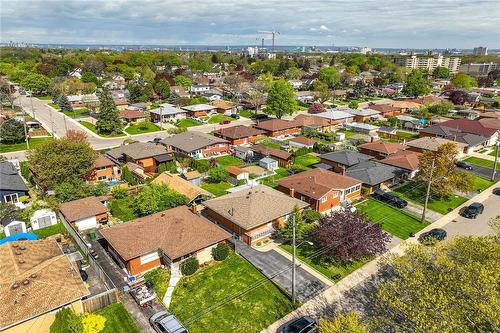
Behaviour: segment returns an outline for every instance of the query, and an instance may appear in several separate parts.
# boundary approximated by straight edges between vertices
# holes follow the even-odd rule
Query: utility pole
[[[497,140],[496,145],[495,155],[494,166],[491,179],[493,181],[495,181],[496,169],[498,158],[499,153],[500,141]]]
[[[33,92],[30,92],[30,96],[31,110],[33,115],[33,119],[36,120],[35,111],[33,106],[32,93]]]
[[[27,150],[31,149],[29,147],[29,139],[27,127],[26,122],[26,116],[27,114],[23,107],[21,103],[19,103],[21,108],[22,108],[23,112],[24,128],[24,132],[25,138],[27,149]]]
[[[432,181],[435,164],[435,156],[432,160],[430,175],[428,181],[426,194],[425,201],[422,214],[421,222],[423,223],[425,222],[427,206],[428,206],[428,202],[430,194],[430,190]]]
[[[295,287],[296,273],[296,266],[295,262],[296,252],[296,218],[295,214],[293,214],[292,219],[292,249],[293,247],[292,256],[292,304],[295,304],[296,300],[296,291]]]

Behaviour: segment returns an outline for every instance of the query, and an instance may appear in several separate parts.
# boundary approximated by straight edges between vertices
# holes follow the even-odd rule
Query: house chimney
[[[197,204],[195,203],[194,202],[191,206],[191,210],[193,214],[197,214]]]
[[[344,166],[342,166],[341,171],[341,175],[345,176],[346,172],[346,167]]]
[[[290,196],[293,197],[294,197],[295,192],[294,188],[291,188],[290,191]]]

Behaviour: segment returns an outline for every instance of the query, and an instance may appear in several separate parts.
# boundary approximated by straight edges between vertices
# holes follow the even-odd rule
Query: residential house
[[[291,154],[285,151],[279,149],[268,147],[259,143],[258,145],[253,145],[251,148],[256,156],[257,158],[262,157],[270,157],[273,159],[277,160],[280,167],[289,168],[293,162]]]
[[[186,111],[187,111],[188,115],[188,116],[195,117],[200,117],[209,115],[215,112],[216,107],[206,104],[197,104],[193,105],[190,105],[182,107],[181,108]]]
[[[463,143],[467,145],[467,155],[478,149],[484,146],[488,145],[489,138],[484,136],[473,134],[467,133],[455,128],[448,127],[438,124],[420,130],[419,137],[435,137],[444,138],[449,140],[458,142]]]
[[[88,297],[90,293],[80,275],[78,266],[65,255],[56,241],[52,239],[45,239],[41,240],[19,241],[6,243],[0,246],[0,331],[7,333],[18,333],[22,332],[37,333],[44,333],[49,332],[50,327],[54,321],[57,311],[66,307],[71,308],[78,315],[83,313],[82,299]]]
[[[230,238],[230,234],[203,217],[193,212],[186,206],[180,206],[168,210],[133,220],[123,224],[104,229],[101,233],[108,244],[108,250],[122,268],[126,269],[129,275],[139,276],[161,265],[165,265],[170,268],[174,265],[178,265],[181,261],[189,257],[196,257],[201,264],[212,260],[211,249],[221,242],[225,242]]]
[[[208,217],[231,232],[246,243],[251,245],[269,238],[276,232],[277,228],[285,225],[288,217],[293,213],[295,208],[302,209],[308,206],[308,204],[300,200],[291,197],[269,187],[264,185],[259,185],[248,190],[240,191],[232,193],[204,202]]]
[[[214,101],[221,100],[223,97],[223,93],[220,89],[212,88],[208,90],[203,92],[201,95],[201,96],[205,97],[210,101]]]
[[[229,153],[229,141],[205,133],[192,131],[188,131],[166,138],[161,141],[162,144],[167,147],[167,151],[195,158],[206,158],[225,154]]]
[[[151,143],[136,142],[127,145],[123,145],[117,148],[112,149],[106,152],[106,157],[118,165],[131,162],[141,167],[146,174],[150,174],[152,175],[156,173],[160,164],[172,161],[173,157],[167,151],[164,146]]]
[[[404,169],[390,165],[384,164],[370,160],[366,160],[348,168],[345,174],[350,177],[360,180],[363,186],[367,191],[368,193],[372,193],[374,189],[393,186],[402,180],[408,177],[408,171]]]
[[[96,94],[86,94],[84,95],[68,95],[67,98],[72,108],[76,109],[85,107],[85,103],[96,103],[100,102]]]
[[[219,129],[213,132],[215,136],[229,141],[230,145],[237,146],[248,144],[251,144],[263,138],[265,133],[265,131],[254,128],[241,125],[236,125],[238,126],[233,126]]]
[[[300,134],[301,130],[299,125],[294,121],[289,121],[281,119],[269,119],[271,120],[260,121],[255,124],[254,127],[265,132],[265,135],[271,137],[278,137],[294,135]]]
[[[363,123],[364,121],[372,119],[377,118],[380,113],[379,111],[371,109],[345,109],[347,110],[342,110],[354,116],[354,121],[357,122]]]
[[[461,135],[460,133],[472,134],[478,136],[486,138],[485,145],[492,145],[496,143],[499,137],[500,129],[500,120],[494,119],[466,120],[468,119],[454,119],[420,130],[420,136],[435,136],[449,139]]]
[[[60,204],[59,209],[62,218],[63,218],[74,227],[78,230],[84,230],[97,228],[102,224],[106,224],[108,221],[108,208],[102,203],[98,197],[94,196],[84,198]]]
[[[356,122],[352,122],[347,125],[349,126],[351,130],[368,135],[372,136],[376,136],[379,129],[379,126],[377,126],[365,123]]]
[[[265,157],[260,160],[259,161],[259,166],[265,169],[266,170],[273,172],[280,167],[278,161],[269,157]]]
[[[303,103],[309,103],[307,104],[314,102],[315,98],[315,96],[314,92],[310,91],[299,91],[295,92],[295,98],[299,101]]]
[[[424,127],[422,121],[414,117],[406,115],[399,115],[395,117],[399,120],[400,124],[401,122],[401,127],[409,130],[416,131],[421,129]]]
[[[8,215],[6,216],[2,216],[0,219],[0,225],[3,232],[6,237],[10,237],[9,236],[27,232],[26,223],[18,218],[18,217],[12,215]]]
[[[422,153],[428,151],[436,152],[441,144],[452,143],[456,144],[459,156],[460,158],[468,153],[468,147],[465,143],[456,142],[442,138],[436,137],[423,137],[413,140],[409,141],[405,144],[409,147],[406,149],[415,152]]]
[[[395,128],[384,126],[380,126],[377,132],[379,134],[383,136],[384,135],[392,135],[396,136],[397,134],[397,129]]]
[[[236,157],[241,159],[245,161],[252,161],[254,157],[254,154],[252,149],[250,148],[252,147],[240,146],[236,146],[232,148]]]
[[[278,180],[278,190],[284,193],[308,203],[311,208],[321,213],[337,208],[341,205],[361,196],[361,181],[356,179],[319,168],[316,168],[286,177]]]
[[[312,149],[317,141],[313,139],[302,136],[298,136],[291,139],[287,141],[290,147],[299,149],[301,148],[305,148]]]
[[[395,153],[388,156],[380,161],[381,163],[401,168],[408,171],[408,178],[413,178],[417,173],[419,169],[419,161],[421,154],[410,150],[400,150]]]
[[[233,102],[225,100],[220,99],[216,99],[209,103],[210,105],[214,106],[217,113],[230,115],[231,114],[236,114],[237,112],[236,104]]]
[[[380,115],[387,118],[389,117],[398,115],[402,113],[401,109],[390,104],[382,104],[368,103],[368,108],[372,110],[378,111]]]
[[[166,185],[171,189],[186,197],[189,201],[188,200],[188,204],[197,204],[209,198],[214,197],[211,193],[205,190],[200,187],[193,184],[189,181],[175,174],[168,172],[163,172],[154,179],[151,183],[158,184],[162,184]]]
[[[139,111],[145,112],[148,108],[148,104],[143,102],[137,102],[139,103],[134,103],[129,105],[129,109]]]
[[[236,186],[238,183],[242,182],[246,183],[249,179],[249,172],[240,168],[236,166],[227,166],[228,175],[228,179],[230,183]]]
[[[349,123],[353,121],[354,117],[354,116],[346,112],[342,111],[338,111],[334,109],[330,109],[326,111],[321,113],[316,114],[312,114],[312,116],[317,117],[323,118],[327,120],[332,124],[330,125],[344,125]]]
[[[190,86],[189,91],[192,95],[200,95],[209,90],[210,90],[210,86],[208,85],[192,85],[194,86]]]
[[[39,209],[34,212],[30,219],[31,225],[32,230],[36,230],[51,226],[57,224],[57,217],[55,212],[49,209]]]
[[[316,117],[313,115],[300,114],[295,117],[294,121],[303,129],[309,129],[324,133],[329,132],[335,131],[339,127],[339,123],[330,119],[320,117]]]
[[[360,153],[356,151],[350,150],[339,150],[341,151],[332,152],[320,155],[320,162],[331,166],[333,171],[338,173],[345,174],[346,169],[362,162],[373,159],[373,157],[365,154]]]
[[[118,110],[124,110],[128,108],[129,104],[128,99],[126,98],[113,98],[113,102],[114,102],[117,109]]]
[[[422,104],[410,101],[411,100],[397,100],[397,101],[390,102],[392,106],[400,109],[400,113],[406,113],[411,111],[412,110],[419,109],[422,105]]]
[[[361,153],[372,156],[376,159],[379,160],[386,158],[386,157],[406,149],[406,147],[398,143],[394,143],[386,141],[380,140],[381,141],[376,141],[360,145],[358,148]]]
[[[95,160],[93,168],[90,174],[87,178],[87,180],[92,182],[103,181],[109,181],[115,179],[119,179],[121,173],[119,167],[112,161],[107,157],[99,153],[97,159]]]
[[[429,121],[429,125],[433,125],[440,124],[446,122],[450,120],[452,120],[452,118],[440,116],[433,116]]]
[[[29,190],[23,179],[19,174],[15,166],[11,162],[7,161],[0,161],[0,203],[12,203],[14,204],[20,201],[20,197],[29,195]]]
[[[187,111],[177,107],[175,105],[167,103],[161,103],[158,108],[153,109],[149,110],[151,116],[151,120],[156,123],[162,122],[175,121],[179,119],[186,119]]]
[[[201,173],[196,170],[192,170],[194,171],[185,172],[183,175],[184,178],[193,185],[198,186],[198,187],[202,185],[201,184],[202,177]]]
[[[444,101],[444,99],[438,96],[434,95],[426,95],[428,96],[424,96],[416,98],[410,99],[407,101],[412,102],[422,105],[431,105],[438,104]]]
[[[123,120],[127,123],[132,123],[145,120],[146,116],[145,112],[136,110],[124,109],[126,110],[119,110],[118,113],[119,118]]]

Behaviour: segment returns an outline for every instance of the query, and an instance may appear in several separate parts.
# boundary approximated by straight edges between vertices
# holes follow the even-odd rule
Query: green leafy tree
[[[456,88],[471,89],[469,88],[477,87],[478,84],[476,79],[473,77],[465,73],[461,72],[455,75],[451,80],[451,84]]]
[[[54,322],[50,325],[50,333],[83,333],[83,326],[80,318],[75,313],[71,308],[65,308],[62,308],[56,313]]]
[[[428,86],[428,80],[424,76],[420,70],[414,70],[407,76],[406,80],[405,85],[402,92],[408,96],[419,96],[429,94],[430,90]]]
[[[377,294],[379,310],[386,331],[443,333],[462,332],[497,332],[500,327],[500,318],[497,313],[500,306],[500,292],[498,286],[500,279],[500,239],[498,234],[493,236],[475,237],[455,237],[449,241],[435,243],[431,246],[411,245],[406,248],[403,256],[392,255],[382,268],[391,273],[389,278],[379,286]],[[393,328],[387,327],[387,324],[396,326]]]
[[[301,211],[297,205],[296,207],[294,207],[293,215],[288,218],[286,224],[279,230],[281,237],[287,241],[292,241],[293,226],[293,222],[295,218],[296,240],[299,241],[309,239],[311,230],[314,229],[315,225],[307,222],[302,211]]]
[[[185,89],[189,88],[192,84],[192,80],[187,77],[182,75],[177,75],[174,79],[175,84],[179,86],[179,85],[185,88]]]
[[[97,83],[97,77],[93,72],[87,71],[88,72],[83,72],[81,75],[81,81],[85,83],[91,83],[89,82]]]
[[[452,102],[446,101],[444,101],[437,104],[431,105],[425,107],[428,113],[434,115],[441,116],[445,116],[452,110],[454,106]]]
[[[359,106],[359,102],[354,100],[350,102],[349,101],[348,107],[352,109],[357,109]]]
[[[115,104],[110,94],[109,90],[103,89],[99,97],[100,104],[100,108],[97,117],[96,128],[99,133],[108,134],[116,134],[121,132],[123,128],[123,124],[118,115]]]
[[[152,183],[144,187],[136,197],[133,203],[134,210],[138,215],[143,216],[148,215],[181,205],[189,203],[186,197],[171,189],[167,185],[161,184],[156,184]]]
[[[12,118],[3,122],[0,127],[0,139],[2,144],[11,144],[20,143],[25,141],[25,135],[23,123],[19,121],[14,118]]]
[[[323,103],[329,100],[332,96],[331,92],[328,87],[326,83],[322,81],[317,80],[313,83],[314,95],[315,99],[319,101],[321,103]]]
[[[289,68],[286,75],[287,77],[287,79],[293,80],[297,80],[301,78],[301,71],[296,67],[293,67]]]
[[[345,332],[354,333],[371,333],[367,326],[362,323],[354,312],[350,312],[348,313],[337,313],[330,319],[321,319],[318,326],[322,333],[347,333]]]
[[[157,80],[155,84],[155,90],[158,95],[160,95],[161,99],[164,100],[168,99],[170,96],[170,87],[167,81],[165,80]]]
[[[142,85],[136,82],[132,82],[128,84],[127,85],[127,89],[129,92],[129,100],[132,104],[133,103],[141,102],[143,97],[144,90]]]
[[[101,332],[104,328],[105,327],[106,319],[104,316],[92,313],[87,313],[83,315],[81,319],[83,328],[83,333],[97,333]]]
[[[62,112],[67,111],[72,111],[73,109],[66,95],[62,94],[58,96],[57,103],[60,107],[60,109]]]
[[[295,98],[295,92],[292,86],[285,80],[281,79],[273,82],[270,88],[268,93],[267,104],[265,112],[273,115],[280,119],[285,115],[291,115],[297,110],[298,106],[297,102]]]
[[[27,152],[27,158],[32,170],[39,185],[44,188],[54,188],[59,184],[71,181],[75,179],[82,179],[87,177],[93,169],[94,162],[97,156],[96,153],[86,141],[76,141],[66,138],[62,138],[48,141]]]
[[[340,74],[335,67],[331,66],[321,69],[318,74],[318,79],[326,83],[330,89],[334,89],[338,87],[340,84],[341,75]]]
[[[435,68],[433,72],[433,77],[439,79],[447,79],[450,75],[450,70],[446,67],[439,66]]]
[[[57,199],[61,202],[66,202],[83,198],[90,196],[101,196],[107,193],[106,183],[100,182],[95,184],[91,184],[84,181],[80,179],[73,179],[72,181],[66,182],[60,184],[55,187],[55,191]]]
[[[36,95],[40,94],[47,91],[50,87],[52,82],[50,78],[44,75],[36,73],[32,73],[24,77],[21,81],[21,85],[27,90],[31,92]]]
[[[209,170],[208,175],[211,183],[218,183],[224,181],[226,181],[228,176],[228,171],[225,169],[221,167],[216,167],[218,168],[213,168]]]
[[[126,165],[125,167],[122,167],[122,179],[126,181],[128,184],[133,185],[137,185],[138,183],[136,179]]]

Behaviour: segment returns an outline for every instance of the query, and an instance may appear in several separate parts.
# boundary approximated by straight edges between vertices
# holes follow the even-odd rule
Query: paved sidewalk
[[[493,186],[477,195],[438,220],[417,233],[415,237],[407,239],[391,249],[384,254],[376,258],[340,281],[309,301],[305,303],[298,309],[292,312],[261,331],[261,333],[275,333],[281,326],[299,316],[308,315],[315,317],[321,317],[325,309],[328,305],[340,302],[343,297],[349,292],[365,283],[367,283],[376,276],[379,271],[379,263],[385,258],[393,254],[402,255],[407,244],[412,243],[416,243],[419,235],[434,228],[441,228],[455,220],[459,215],[459,210],[473,202],[482,202],[493,195],[492,190]]]
[[[182,276],[179,265],[179,263],[178,263],[171,265],[171,273],[168,287],[164,296],[163,300],[163,304],[168,308],[169,308],[172,298],[173,293],[176,285],[180,280]]]
[[[408,205],[404,208],[404,210],[409,212],[418,217],[421,217],[423,211],[423,207],[412,202],[408,201]],[[427,209],[426,214],[426,219],[430,221],[430,222],[434,222],[438,220],[443,217],[443,215],[434,211]]]
[[[475,157],[487,160],[494,161],[495,159],[495,157],[487,154],[477,153],[479,152],[474,152],[471,154],[474,158]]]

